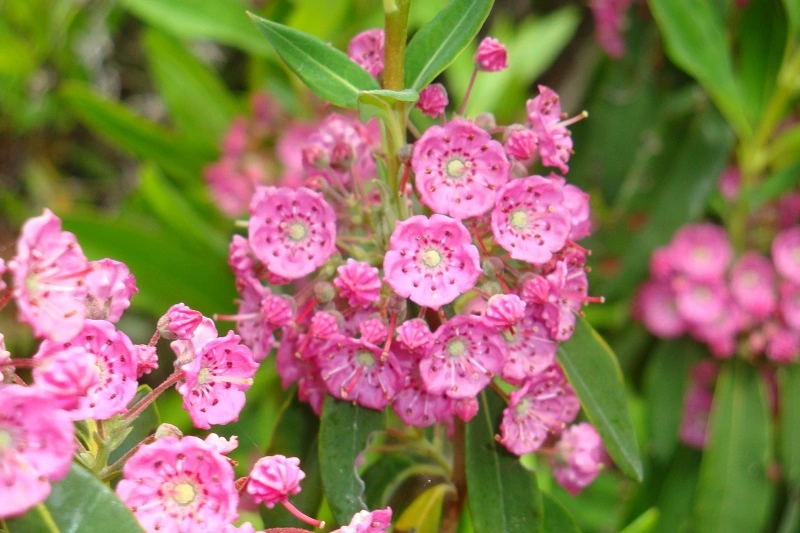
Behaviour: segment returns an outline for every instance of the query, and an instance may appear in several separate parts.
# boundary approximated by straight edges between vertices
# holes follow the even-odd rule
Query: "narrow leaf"
[[[354,514],[366,508],[362,495],[364,490],[364,484],[357,472],[356,460],[366,447],[370,435],[374,432],[381,430],[386,426],[383,413],[346,402],[341,402],[327,395],[323,408],[319,439],[319,453],[322,482],[327,500],[334,517],[341,524],[349,523]]]
[[[313,36],[281,24],[250,14],[251,19],[267,38],[289,68],[319,97],[336,105],[349,108],[356,108],[359,91],[375,90],[380,88],[376,80],[362,68],[349,59],[345,54],[319,39]]]
[[[709,533],[740,531],[763,531],[770,507],[772,488],[767,476],[771,445],[771,425],[764,384],[756,368],[745,363],[737,361],[725,365],[718,379],[712,411],[709,423],[709,439],[702,461],[695,509],[697,530]]]
[[[785,476],[798,492],[800,489],[800,365],[793,364],[780,368],[780,403],[781,407],[780,426],[781,435],[780,446],[780,457]]]
[[[558,347],[558,358],[579,398],[588,418],[597,429],[610,456],[623,472],[638,481],[642,479],[642,465],[632,422],[627,406],[622,376],[614,354],[605,342],[582,317],[578,317],[572,338]]]
[[[454,61],[459,54],[477,34],[491,10],[494,0],[452,0],[438,15],[415,34],[408,45],[406,53],[405,78],[405,87],[419,91],[431,82]]]
[[[438,484],[426,490],[417,497],[406,509],[400,516],[395,526],[398,531],[412,531],[415,533],[438,533],[440,524],[442,511],[442,505],[446,495],[453,492],[453,486],[446,484]]]
[[[494,437],[500,422],[505,404],[493,391],[484,391],[479,397],[479,411],[476,417],[466,425],[465,450],[469,508],[476,531],[502,531],[508,533],[530,533],[542,530],[543,519],[542,500],[534,475],[523,468],[518,458],[510,453],[501,445],[496,442]]]
[[[664,39],[667,53],[674,62],[700,82],[712,98],[733,128],[743,137],[748,137],[751,132],[751,126],[747,119],[739,90],[734,77],[731,57],[727,44],[724,24],[715,10],[710,0],[676,0],[666,1],[650,0],[648,3]]]
[[[542,496],[544,514],[543,533],[580,533],[580,529],[572,516],[559,500],[547,493],[543,493]]]
[[[114,493],[83,467],[73,463],[66,479],[54,484],[50,495],[44,503],[31,510],[20,518],[7,521],[10,533],[66,533],[70,532],[93,533],[139,533],[143,531],[130,511]]]

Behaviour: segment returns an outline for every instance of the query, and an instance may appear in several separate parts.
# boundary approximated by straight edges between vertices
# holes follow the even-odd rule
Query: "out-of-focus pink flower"
[[[571,494],[576,495],[593,482],[608,459],[601,438],[593,426],[588,423],[581,423],[569,427],[563,433],[559,442],[555,445],[556,455],[554,462],[553,475],[557,482]]]
[[[710,360],[694,365],[690,373],[690,380],[684,398],[682,415],[679,430],[679,439],[685,444],[695,448],[704,449],[707,437],[707,424],[713,400],[713,390],[716,377],[716,365]]]
[[[489,72],[497,72],[507,69],[507,51],[505,46],[496,39],[490,37],[486,37],[481,41],[475,54],[474,61],[479,70]]]
[[[624,17],[625,13],[634,0],[592,0],[590,4],[595,24],[595,37],[597,42],[605,51],[611,57],[617,59],[622,57],[625,52],[625,42],[622,35],[624,28]]]
[[[757,253],[751,251],[743,254],[737,261],[731,270],[729,283],[732,296],[743,310],[756,319],[761,320],[773,314],[777,306],[777,296],[775,286],[775,273],[771,261]]]
[[[264,170],[260,165],[252,164],[244,164],[237,159],[224,158],[204,168],[203,174],[214,201],[221,212],[230,217],[236,217],[246,211],[249,202],[257,186],[266,181]]]
[[[654,280],[650,280],[639,289],[634,308],[634,313],[638,319],[642,321],[650,332],[662,338],[675,338],[681,336],[686,330],[686,325],[681,315],[678,311],[674,292],[672,290],[669,283]]]
[[[669,245],[669,254],[671,265],[674,270],[696,280],[709,281],[721,280],[731,261],[733,253],[728,237],[724,229],[717,225],[704,223],[705,224],[692,224],[684,226],[676,233]]]
[[[384,52],[385,34],[383,29],[370,29],[355,35],[348,45],[348,56],[357,64],[377,79],[384,69]]]
[[[720,176],[717,183],[717,186],[723,198],[729,202],[732,202],[738,197],[741,179],[741,174],[739,168],[735,166],[730,166]]]
[[[260,458],[255,464],[249,475],[250,479],[247,485],[247,492],[252,495],[256,503],[262,503],[268,508],[272,508],[278,503],[288,501],[289,496],[297,494],[301,491],[300,482],[305,478],[305,474],[300,468],[300,459],[293,457],[288,458],[282,455],[274,455]]]
[[[791,228],[783,231],[776,236],[772,244],[772,257],[775,264],[775,267],[779,274],[796,284],[800,284],[800,226],[795,226]]]

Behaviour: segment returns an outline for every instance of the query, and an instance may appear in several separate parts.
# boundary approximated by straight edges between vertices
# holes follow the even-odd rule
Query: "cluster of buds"
[[[539,95],[527,102],[527,122],[500,127],[491,120],[474,121],[459,115],[447,118],[445,90],[439,85],[422,89],[417,107],[431,115],[442,115],[442,123],[426,129],[415,142],[400,149],[401,167],[395,180],[385,176],[375,121],[364,125],[346,115],[331,113],[296,149],[302,156],[304,175],[274,180],[272,186],[257,187],[250,201],[247,236],[233,236],[229,259],[240,295],[237,314],[216,317],[236,321],[238,332],[260,361],[277,345],[276,366],[285,388],[296,382],[299,397],[320,414],[325,395],[380,411],[390,406],[405,424],[418,427],[471,419],[478,411],[477,395],[490,385],[509,401],[496,439],[519,456],[555,444],[557,437],[576,417],[581,406],[555,358],[558,343],[570,339],[583,304],[601,299],[588,296],[587,251],[575,242],[590,234],[589,196],[555,172],[533,170],[536,165],[567,173],[573,144],[568,127],[587,113],[568,119],[562,115],[558,94],[541,85]],[[591,482],[602,463],[602,444],[596,434],[583,429],[568,433],[568,441],[559,446],[562,469],[585,469],[557,477],[576,491]],[[351,58],[377,78],[382,70],[383,32],[373,29],[357,36],[349,48]],[[506,64],[505,48],[494,39],[485,39],[475,55],[476,73],[502,70]],[[575,456],[598,458],[593,469]],[[385,183],[398,183],[396,190],[387,190]]]

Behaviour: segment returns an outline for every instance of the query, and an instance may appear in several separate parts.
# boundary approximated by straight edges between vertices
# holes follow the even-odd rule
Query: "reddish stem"
[[[308,516],[288,501],[288,500],[281,502],[284,506],[292,515],[305,523],[309,524],[316,528],[325,528],[325,522],[313,518]]]
[[[137,417],[142,412],[162,393],[168,388],[181,380],[184,376],[183,370],[177,370],[164,381],[144,397],[132,408],[124,415],[123,422],[128,423]]]

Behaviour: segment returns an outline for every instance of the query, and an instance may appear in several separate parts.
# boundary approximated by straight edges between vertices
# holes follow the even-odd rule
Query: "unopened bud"
[[[171,437],[182,438],[183,434],[181,430],[177,427],[171,424],[167,423],[163,423],[158,426],[155,432],[154,436],[156,440],[161,439],[167,437]]]
[[[504,268],[503,262],[500,258],[496,257],[488,257],[483,260],[481,265],[484,275],[490,278],[494,278],[498,274],[503,272]]]
[[[355,157],[353,149],[349,144],[343,143],[337,143],[333,149],[330,164],[331,167],[340,171],[348,171],[352,165]]]
[[[491,113],[482,113],[477,116],[474,121],[477,126],[485,130],[489,130],[495,128],[497,124],[495,116]]]
[[[411,158],[413,154],[413,144],[405,144],[398,149],[398,158],[401,163],[407,163]]]
[[[499,282],[495,281],[487,281],[480,286],[481,290],[490,296],[501,294],[505,293],[502,286]]]
[[[302,155],[303,161],[306,166],[318,169],[323,169],[329,167],[329,159],[324,149],[317,145],[308,145],[302,151]]]
[[[330,302],[335,297],[336,293],[335,289],[331,283],[327,282],[317,282],[314,286],[314,291],[315,297],[318,302],[325,303]]]
[[[385,308],[388,315],[396,315],[398,323],[403,322],[405,319],[407,311],[407,300],[396,294],[392,294],[387,297],[385,304]]]

